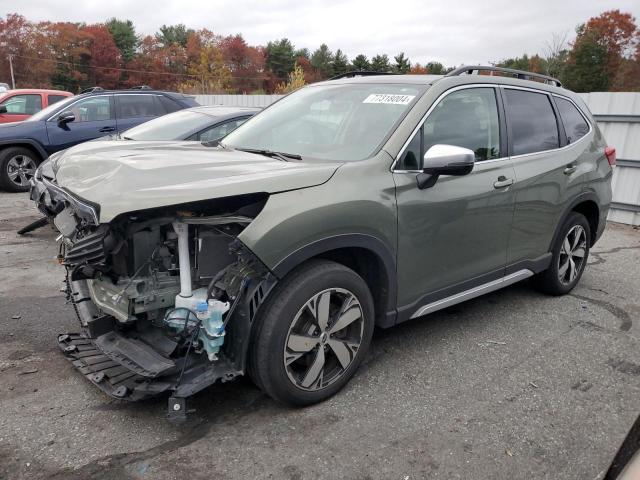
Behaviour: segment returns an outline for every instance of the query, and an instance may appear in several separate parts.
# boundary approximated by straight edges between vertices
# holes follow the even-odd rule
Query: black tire
[[[564,295],[570,292],[580,280],[586,266],[590,249],[591,237],[590,226],[586,218],[581,214],[577,212],[571,212],[568,216],[563,225],[553,247],[551,264],[548,269],[536,275],[533,279],[535,288],[546,294],[557,296]],[[573,262],[576,271],[575,275],[571,280],[569,273],[561,273],[561,266],[566,265],[565,261],[568,261],[568,255],[564,252],[563,245],[568,234],[578,228],[582,228],[585,237],[584,246],[584,255],[578,266],[576,261]],[[572,260],[579,258],[572,255]],[[561,280],[562,276],[565,281]]]
[[[14,192],[24,192],[29,190],[29,184],[27,180],[35,173],[35,168],[40,162],[40,158],[30,149],[22,147],[9,147],[0,151],[0,189],[5,191]],[[29,168],[29,175],[19,175],[14,182],[10,175],[10,170],[15,173],[14,164],[16,157],[21,162],[25,161],[34,168]]]
[[[374,329],[374,309],[372,296],[364,280],[352,270],[338,263],[322,260],[313,260],[299,267],[286,276],[276,287],[259,313],[252,335],[248,361],[249,375],[258,387],[277,401],[290,405],[303,406],[323,401],[338,392],[351,378],[366,355]],[[320,355],[319,349],[324,348],[323,359],[327,358],[325,365],[334,362],[334,375],[334,380],[327,379],[327,385],[323,386],[324,370],[313,390],[304,389],[293,380],[291,370],[296,362],[306,363],[303,357],[285,367],[285,349],[297,317],[311,299],[328,291],[332,300],[340,297],[334,296],[346,293],[346,298],[355,297],[361,316],[352,323],[361,335],[361,340],[355,352],[351,351],[350,363],[345,367],[340,366],[338,355],[331,356],[334,350],[329,344],[337,333],[326,335],[313,349],[303,355]],[[337,326],[341,314],[334,309],[328,324]]]

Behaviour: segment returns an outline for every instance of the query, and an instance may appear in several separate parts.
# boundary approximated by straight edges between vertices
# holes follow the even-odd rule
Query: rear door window
[[[573,143],[587,134],[589,130],[589,125],[583,116],[572,102],[566,99],[559,97],[555,97],[556,104],[558,108],[560,115],[564,125],[568,144]]]
[[[559,147],[559,137],[557,121],[550,99],[547,94],[523,90],[504,89],[506,104],[508,127],[512,143],[512,155],[520,155],[554,149]]]
[[[117,117],[121,119],[147,117],[154,117],[162,115],[165,113],[155,95],[147,94],[147,95],[128,94],[126,95],[116,95],[117,107]]]

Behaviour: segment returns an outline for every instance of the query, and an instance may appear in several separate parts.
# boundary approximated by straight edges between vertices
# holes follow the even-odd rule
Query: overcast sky
[[[17,12],[34,21],[102,22],[112,17],[133,20],[138,34],[152,34],[163,24],[183,23],[192,29],[207,28],[223,35],[241,33],[249,44],[264,44],[269,40],[288,37],[297,48],[306,47],[312,51],[324,42],[333,50],[340,48],[351,58],[362,52],[369,57],[377,53],[387,53],[391,57],[402,50],[414,62],[440,61],[448,66],[490,62],[527,53],[542,52],[554,33],[568,32],[571,39],[578,24],[606,10],[619,9],[640,18],[640,0],[439,0],[392,0],[383,2],[362,0],[173,0],[169,2],[160,0],[0,0],[0,14]]]

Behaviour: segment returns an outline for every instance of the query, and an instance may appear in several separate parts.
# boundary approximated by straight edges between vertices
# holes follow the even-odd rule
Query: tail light
[[[616,164],[616,149],[613,147],[606,147],[605,150],[605,155],[607,158],[608,162],[611,167],[614,167]]]

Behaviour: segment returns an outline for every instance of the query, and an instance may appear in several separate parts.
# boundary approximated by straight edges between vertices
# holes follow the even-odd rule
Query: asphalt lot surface
[[[267,478],[280,479],[351,479],[492,478],[597,479],[603,475],[640,411],[640,230],[611,223],[593,251],[581,283],[569,297],[549,298],[533,291],[525,282],[383,332],[376,332],[368,360],[345,389],[329,401],[302,410],[277,405],[246,380],[211,387],[194,398],[195,413],[187,424],[178,427],[165,421],[165,399],[134,404],[111,400],[77,373],[57,349],[56,335],[78,329],[71,310],[60,293],[63,270],[52,260],[57,252],[54,233],[47,227],[21,239],[14,231],[38,217],[25,194],[0,194],[0,478],[201,479]]]

